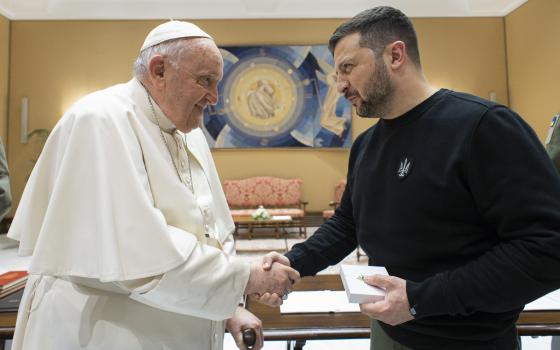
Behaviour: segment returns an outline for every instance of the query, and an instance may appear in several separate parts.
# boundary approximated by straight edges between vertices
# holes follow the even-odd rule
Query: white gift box
[[[384,299],[385,293],[383,289],[372,286],[363,281],[363,277],[374,275],[389,275],[385,267],[379,266],[346,265],[341,265],[340,274],[348,299],[350,303],[359,303],[359,304],[379,301]]]

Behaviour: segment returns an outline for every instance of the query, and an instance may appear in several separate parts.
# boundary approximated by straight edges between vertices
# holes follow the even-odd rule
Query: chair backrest
[[[283,206],[292,207],[298,207],[301,201],[302,191],[301,189],[303,181],[300,179],[285,179],[274,177],[265,176],[263,177],[256,177],[238,180],[226,180],[223,184],[224,191],[228,204],[232,208],[252,208],[261,205],[265,207],[279,207]]]
[[[334,195],[335,201],[338,203],[340,203],[344,191],[347,183],[347,179],[343,179],[339,181],[335,188]]]

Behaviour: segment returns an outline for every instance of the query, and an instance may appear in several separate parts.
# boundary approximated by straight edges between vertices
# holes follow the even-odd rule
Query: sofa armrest
[[[330,201],[329,204],[329,206],[333,208],[335,211],[337,208],[340,204],[340,202],[336,201]]]

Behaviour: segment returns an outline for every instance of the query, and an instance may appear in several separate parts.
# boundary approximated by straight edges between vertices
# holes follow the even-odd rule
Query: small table
[[[302,349],[307,340],[345,339],[370,338],[370,319],[362,313],[325,313],[303,314],[281,314],[279,308],[272,308],[261,304],[248,298],[246,308],[262,320],[265,340],[281,340],[296,344],[296,348]],[[538,311],[523,311],[517,322],[517,328],[520,335],[525,336],[543,336],[560,335],[560,310],[540,310]],[[305,277],[294,286],[294,290],[302,291],[317,290],[344,290],[339,275],[318,275],[314,277]],[[18,304],[12,308],[0,313],[0,350],[4,345],[3,340],[12,339],[16,321]]]
[[[295,226],[291,216],[274,216],[270,219],[264,220],[256,220],[249,216],[233,216],[233,220],[235,224],[235,235],[239,234],[237,229],[244,228],[248,229],[249,233],[249,239],[252,239],[253,228],[274,228],[276,238],[279,238],[280,228],[283,228],[285,237],[287,236],[287,232],[285,228]]]
[[[370,318],[360,313],[323,313],[281,314],[279,308],[274,308],[263,305],[248,298],[246,308],[261,319],[263,326],[264,340],[279,340],[288,341],[290,345],[294,345],[293,349],[303,349],[307,340],[348,339],[370,338]],[[538,311],[523,311],[517,322],[518,333],[523,336],[533,336],[560,335],[560,310],[540,310]],[[301,291],[332,290],[344,290],[341,280],[339,275],[318,275],[313,277],[305,277],[294,286],[294,290]]]

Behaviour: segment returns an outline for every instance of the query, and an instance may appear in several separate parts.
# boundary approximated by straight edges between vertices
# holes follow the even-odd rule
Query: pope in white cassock
[[[222,349],[224,327],[228,328],[243,350],[241,331],[253,327],[257,334],[256,350],[263,345],[260,320],[238,305],[244,295],[269,293],[286,294],[299,278],[298,272],[276,263],[270,271],[263,271],[260,262],[246,263],[235,259],[232,235],[234,227],[208,146],[199,127],[204,107],[217,102],[217,86],[222,77],[223,63],[220,53],[212,38],[195,25],[186,22],[170,21],[157,27],[147,36],[134,67],[135,79],[88,95],[71,107],[55,127],[30,177],[8,236],[20,241],[19,255],[32,255],[28,280],[18,314],[12,349],[71,350],[80,349]]]

